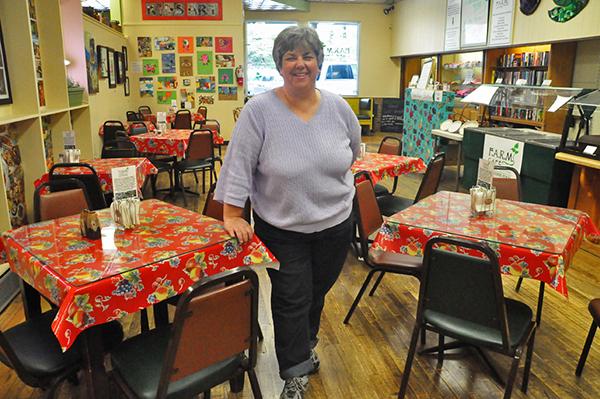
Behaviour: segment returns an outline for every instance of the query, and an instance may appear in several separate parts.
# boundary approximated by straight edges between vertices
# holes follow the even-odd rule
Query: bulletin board
[[[222,0],[181,0],[177,1],[169,0],[142,0],[142,18],[145,20],[222,20]]]

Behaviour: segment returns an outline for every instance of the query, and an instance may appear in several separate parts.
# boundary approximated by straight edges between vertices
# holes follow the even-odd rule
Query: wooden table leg
[[[82,332],[79,338],[83,340],[81,348],[83,359],[83,371],[86,388],[86,393],[85,397],[89,399],[99,399],[108,398],[110,393],[109,390],[108,377],[104,365],[104,357],[101,333],[101,329],[92,327]]]

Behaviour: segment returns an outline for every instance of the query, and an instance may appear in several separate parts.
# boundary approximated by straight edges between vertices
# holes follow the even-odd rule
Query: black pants
[[[279,260],[280,264],[279,270],[267,269],[272,283],[271,306],[274,325],[275,346],[280,372],[280,377],[284,379],[308,374],[313,367],[310,357],[310,349],[316,345],[322,311],[326,294],[336,281],[342,269],[351,242],[352,228],[351,217],[338,225],[319,232],[306,234],[279,229],[267,223],[254,213],[255,231],[258,236]]]

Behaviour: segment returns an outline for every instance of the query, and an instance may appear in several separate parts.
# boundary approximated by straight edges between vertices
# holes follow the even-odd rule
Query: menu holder
[[[126,229],[132,228],[139,224],[140,202],[137,190],[137,186],[136,168],[132,166],[112,168],[112,176],[114,200],[110,206],[112,218],[116,224]]]
[[[99,219],[97,213],[84,208],[80,215],[80,229],[82,236],[92,240],[96,240],[101,238],[101,231]]]

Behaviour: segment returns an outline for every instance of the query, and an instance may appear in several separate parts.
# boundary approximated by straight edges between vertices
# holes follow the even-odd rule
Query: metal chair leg
[[[439,349],[437,353],[437,368],[441,368],[444,358],[444,337],[442,334],[438,334],[438,343]]]
[[[523,379],[521,389],[523,393],[527,393],[532,358],[534,343],[537,326],[532,332],[528,345],[526,356],[524,369],[523,374]]]
[[[506,384],[504,396],[503,399],[507,399],[511,398],[513,386],[516,378],[516,375],[521,355],[520,350],[518,350],[514,357]]]
[[[523,277],[519,277],[516,287],[515,286],[515,291],[518,292],[519,292],[520,289],[523,281]]]
[[[373,296],[380,283],[383,278],[384,274],[385,276],[385,271],[382,271],[378,277],[376,281],[369,294],[369,296]]]
[[[248,369],[248,375],[251,386],[252,391],[254,399],[261,399],[262,397],[262,392],[261,392],[257,377],[255,372],[254,369],[250,369],[249,371]]]
[[[582,372],[590,350],[597,328],[596,322],[592,322],[587,336],[586,341],[584,346],[575,372],[576,376],[581,376]]]
[[[180,188],[183,198],[184,202],[184,206],[188,207],[187,206],[187,200],[185,194],[185,190],[183,176],[184,173],[182,172],[179,173]]]
[[[425,327],[418,325],[418,322],[416,322],[412,334],[411,341],[401,382],[400,389],[398,395],[398,399],[403,399],[405,395],[408,386],[408,382],[416,349],[416,347],[419,335],[419,330]]]
[[[374,273],[378,271],[377,269],[372,269],[368,274],[352,305],[343,321],[344,324],[348,324],[349,321],[353,313],[365,291]]]

